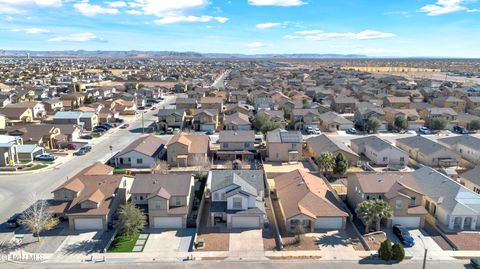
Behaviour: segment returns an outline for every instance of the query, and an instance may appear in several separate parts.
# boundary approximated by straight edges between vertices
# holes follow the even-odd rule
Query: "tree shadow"
[[[14,251],[19,247],[16,246],[18,245],[13,242],[9,241],[10,242],[0,242],[0,254],[4,255],[8,255],[10,253]]]
[[[99,252],[101,247],[98,241],[94,240],[85,240],[83,241],[82,241],[67,245],[62,249],[62,253],[66,255],[79,254],[90,254],[95,252]]]
[[[325,247],[350,246],[351,244],[351,240],[345,236],[342,235],[338,233],[327,235],[326,235],[319,238],[314,242],[319,245]]]

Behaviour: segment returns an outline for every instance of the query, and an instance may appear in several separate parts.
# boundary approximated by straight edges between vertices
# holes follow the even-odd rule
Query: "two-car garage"
[[[183,218],[181,217],[154,217],[153,220],[153,225],[150,226],[154,228],[165,229],[179,229],[183,228]]]
[[[231,219],[231,227],[234,228],[242,228],[247,229],[260,228],[260,217],[258,216],[232,216]]]
[[[419,228],[421,225],[421,218],[420,216],[417,216],[413,217],[396,217],[392,218],[392,225],[399,224],[407,228]]]
[[[333,230],[342,229],[344,226],[345,218],[341,217],[320,217],[316,219],[314,224],[314,228],[320,230]]]
[[[104,230],[103,219],[99,217],[100,218],[75,218],[73,219],[74,227],[75,230]]]

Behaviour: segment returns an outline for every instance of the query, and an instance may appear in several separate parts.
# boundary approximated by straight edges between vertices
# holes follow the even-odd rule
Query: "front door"
[[[471,229],[472,219],[471,217],[466,217],[464,220],[464,224],[463,229],[469,229],[467,230]]]
[[[454,222],[454,229],[460,229],[461,227],[462,222],[462,218],[460,217],[455,217]]]

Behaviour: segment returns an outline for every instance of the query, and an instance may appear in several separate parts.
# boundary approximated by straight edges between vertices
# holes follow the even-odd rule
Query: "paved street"
[[[166,262],[134,263],[136,264],[118,262],[96,263],[81,263],[75,264],[75,268],[113,268],[117,269],[144,268],[187,269],[191,268],[200,269],[243,269],[247,268],[264,269],[310,269],[314,268],[331,269],[350,269],[354,268],[369,269],[385,269],[383,268],[407,269],[422,268],[422,261],[406,261],[399,264],[388,265],[371,263],[367,261],[354,262],[348,261],[333,261],[329,262],[309,260],[305,261],[288,261],[270,261],[212,261],[190,262]],[[466,265],[467,261],[440,261],[431,262],[429,261],[425,267],[429,269],[433,268],[438,269],[458,269],[473,268],[469,265]],[[70,264],[29,264],[28,268],[71,268]],[[9,264],[0,264],[0,268],[25,268],[25,265],[19,264]]]
[[[119,151],[136,139],[142,135],[142,121],[140,116],[131,122],[128,129],[117,129],[113,132],[102,137],[92,141],[93,148],[91,152],[83,156],[75,157],[68,160],[56,168],[45,171],[39,171],[33,174],[11,175],[0,175],[0,215],[0,223],[6,221],[10,216],[27,208],[26,200],[32,193],[36,193],[40,197],[47,198],[51,198],[51,191],[70,177],[74,175],[84,168],[98,161],[106,161],[110,155],[109,145],[113,145],[113,151]],[[144,118],[145,126],[151,124],[156,118],[156,111],[146,110]],[[165,101],[158,105],[158,110],[166,106],[175,102],[175,96],[168,96]],[[0,241],[2,241],[1,233],[0,235]]]

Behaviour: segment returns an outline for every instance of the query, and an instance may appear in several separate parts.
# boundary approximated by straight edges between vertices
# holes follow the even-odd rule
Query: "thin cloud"
[[[247,46],[247,47],[252,48],[260,48],[265,46],[265,44],[261,42],[250,42],[252,43],[248,43]]]
[[[260,29],[264,29],[278,27],[282,25],[281,23],[275,22],[269,22],[265,23],[261,23],[256,25],[256,28]]]
[[[35,34],[33,35],[39,34],[43,34],[50,33],[50,31],[46,29],[38,28],[26,28],[24,29],[12,29],[11,32],[23,32],[29,34]]]
[[[91,17],[101,14],[106,15],[115,15],[120,13],[119,9],[113,8],[106,8],[99,5],[94,4],[90,4],[87,0],[87,2],[82,2],[74,4],[73,7],[76,9],[81,13],[86,16]]]
[[[425,14],[428,16],[437,16],[461,11],[467,11],[468,13],[469,9],[464,5],[468,2],[473,2],[470,0],[437,0],[436,4],[432,4],[426,5],[420,8],[419,12],[427,13]]]
[[[378,39],[389,38],[395,37],[396,35],[392,33],[376,31],[377,30],[365,30],[357,33],[349,32],[342,33],[334,32],[324,32],[321,30],[306,30],[302,31],[295,32],[296,35],[288,37],[299,37],[298,35],[302,36],[305,40],[323,41],[334,38],[340,38],[358,40]],[[295,39],[291,38],[289,39]]]
[[[292,6],[299,6],[307,4],[306,2],[299,0],[248,0],[248,2],[250,5],[261,6],[281,6],[285,7]]]
[[[84,32],[86,33],[70,34],[72,35],[62,36],[56,37],[48,39],[48,41],[53,42],[86,42],[93,41],[106,42],[106,41],[98,37],[94,34],[89,32]]]
[[[228,21],[229,19],[225,17],[202,16],[201,16],[167,16],[169,17],[164,17],[154,21],[156,22],[154,23],[163,25],[167,24],[184,23],[205,23],[215,21],[220,23],[224,23]]]

